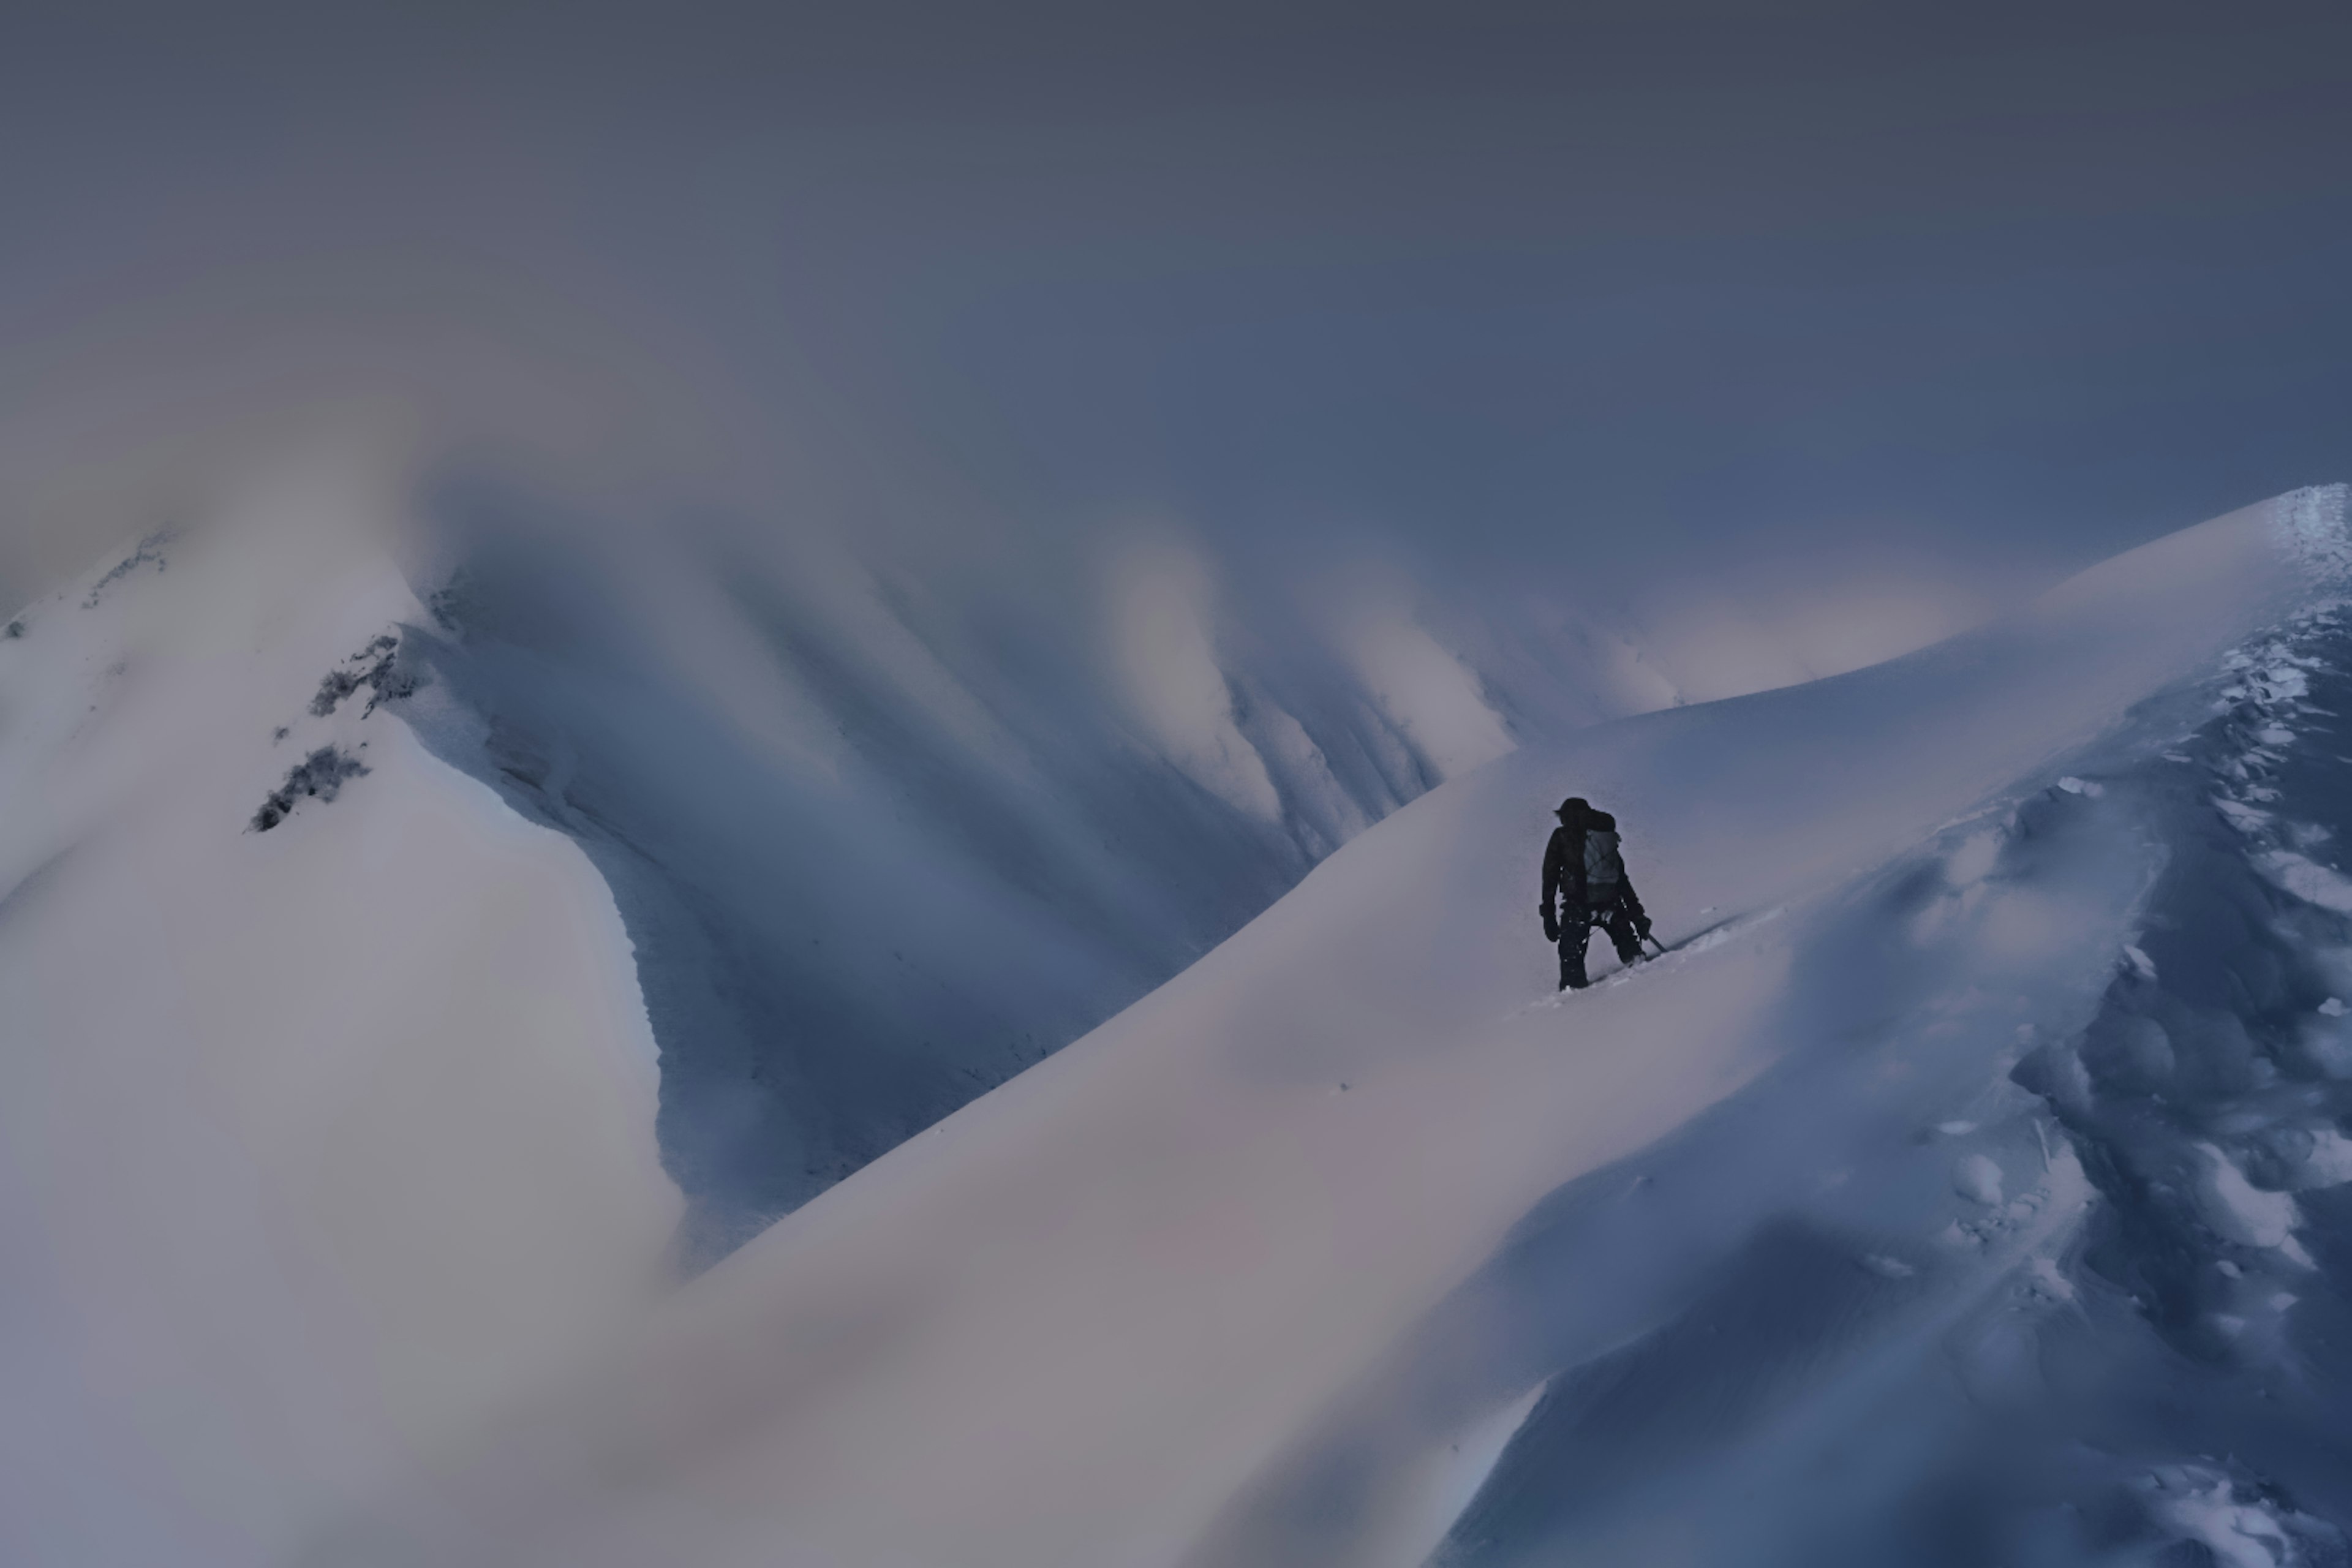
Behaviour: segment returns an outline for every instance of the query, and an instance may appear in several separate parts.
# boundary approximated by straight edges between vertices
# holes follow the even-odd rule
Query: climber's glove
[[[1553,906],[1547,901],[1540,910],[1543,928],[1547,941],[1557,943],[1560,937],[1560,930],[1558,917]]]

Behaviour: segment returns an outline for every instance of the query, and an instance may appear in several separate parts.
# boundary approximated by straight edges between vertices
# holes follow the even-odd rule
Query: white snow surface
[[[513,1420],[459,1479],[388,1498],[360,1531],[421,1562],[517,1564],[1170,1564],[1292,1562],[1280,1500],[1338,1430],[1384,1481],[1349,1527],[1318,1539],[1318,1562],[1413,1562],[1434,1538],[1427,1499],[1462,1493],[1438,1457],[1484,1447],[1524,1388],[1453,1426],[1412,1420],[1389,1398],[1402,1347],[1548,1192],[1650,1143],[1759,1076],[1787,1047],[1793,953],[1810,908],[1937,833],[2050,782],[2060,757],[2113,730],[2130,705],[2212,670],[2230,647],[2342,591],[2342,490],[2284,497],[2164,539],[2080,575],[2011,620],[1891,664],[1779,692],[1625,721],[1519,752],[1439,788],[1359,837],[1230,941],[1113,1021],[835,1186],[667,1301],[630,1344]],[[1690,931],[1681,910],[1727,910],[1735,923],[1629,982],[1544,1005],[1553,955],[1532,932],[1536,856],[1558,798],[1573,791],[1621,812],[1634,874],[1669,941]],[[2079,922],[2056,896],[2018,892],[1975,951],[1993,988],[2042,972]],[[2048,1247],[2084,1201],[2066,1154],[2031,1194],[1955,1229],[1972,1247]],[[2267,1205],[2222,1159],[2206,1190],[2213,1218],[2262,1245],[2291,1245],[2292,1200]],[[1978,1215],[2002,1190],[1964,1161]],[[2122,934],[2095,928],[2079,940],[2111,958]],[[340,1562],[347,1537],[325,1537],[315,1561]]]
[[[2256,1189],[2220,1149],[2207,1142],[2194,1146],[2204,1165],[2197,1194],[2200,1210],[2219,1235],[2245,1246],[2267,1248],[2289,1247],[2299,1215],[2292,1194]]]
[[[2307,901],[2339,913],[2352,913],[2352,879],[2294,852],[2282,849],[2271,851],[2258,858],[2256,865],[2266,877],[2284,890]]]
[[[1999,1205],[2002,1201],[2002,1173],[1998,1163],[1984,1153],[1972,1153],[1963,1157],[1954,1167],[1954,1190],[1973,1202],[1990,1207]]]
[[[570,840],[517,819],[492,792],[436,761],[362,688],[323,716],[310,710],[324,677],[419,606],[332,476],[290,473],[230,502],[240,527],[158,541],[23,613],[0,647],[0,1560],[12,1563],[256,1564],[285,1560],[312,1532],[640,1313],[659,1284],[679,1203],[654,1150],[655,1056],[620,920],[603,883]],[[255,811],[306,756],[331,746],[366,768],[260,833]]]
[[[1998,813],[2142,700],[2211,671],[2226,650],[2344,588],[2343,491],[2300,492],[2178,534],[2087,572],[2011,620],[1891,664],[1768,694],[1612,722],[1477,766],[1360,835],[1229,942],[1099,1029],[856,1173],[682,1289],[665,1289],[678,1200],[654,1149],[655,1050],[614,902],[581,851],[434,758],[364,687],[315,713],[323,676],[363,670],[375,638],[424,613],[347,484],[299,473],[225,505],[236,525],[155,542],[24,613],[0,656],[0,1560],[25,1563],[946,1565],[1415,1563],[1431,1551],[1537,1398],[1530,1383],[1425,1409],[1427,1326],[1548,1193],[1656,1142],[1769,1069],[1807,1018],[1801,946],[1820,909],[1895,858],[1954,829],[1922,951],[1967,932],[1973,978],[2015,993],[2076,955],[2103,973],[2126,937],[2048,891],[2001,887]],[[1573,791],[1620,812],[1633,873],[1667,940],[1707,930],[1657,966],[1559,1002],[1530,904],[1551,805]],[[1141,726],[1178,763],[1255,807],[1231,690],[1202,673],[1209,584],[1189,578],[1152,607],[1125,668]],[[1955,1238],[1981,1267],[2039,1278],[2089,1197],[2073,1154],[1944,1147]],[[1385,622],[1358,649],[1399,720],[1465,767],[1507,744],[1466,670]],[[2217,1150],[2209,1191],[2216,1221],[2293,1248],[2294,1199],[2253,1189]],[[1295,1505],[1339,1451],[1374,1485],[1302,1553]],[[302,761],[327,750],[365,767],[256,832],[255,811]],[[1954,1267],[1872,1252],[1856,1263],[1890,1282]],[[2341,1142],[2313,1141],[2304,1184],[2341,1181]],[[1963,1103],[1911,1122],[1972,1138],[1986,1115]],[[717,643],[673,648],[680,660],[733,661]]]

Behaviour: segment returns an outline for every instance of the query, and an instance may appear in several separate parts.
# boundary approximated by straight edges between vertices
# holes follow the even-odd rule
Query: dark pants
[[[1631,914],[1619,906],[1596,916],[1570,919],[1563,923],[1559,944],[1561,988],[1581,988],[1590,984],[1586,970],[1586,952],[1591,929],[1597,927],[1607,933],[1620,960],[1629,964],[1641,957],[1641,940]]]

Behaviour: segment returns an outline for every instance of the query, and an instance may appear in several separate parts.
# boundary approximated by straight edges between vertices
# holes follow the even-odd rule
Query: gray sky
[[[12,5],[0,76],[0,596],[16,603],[121,532],[125,494],[354,398],[391,399],[445,442],[501,440],[651,491],[720,496],[747,510],[919,510],[971,528],[1162,511],[1245,549],[1331,552],[1378,531],[1433,560],[1601,571],[1633,584],[1870,554],[2021,584],[2274,490],[2352,472],[2352,9],[2315,4],[1276,5]]]

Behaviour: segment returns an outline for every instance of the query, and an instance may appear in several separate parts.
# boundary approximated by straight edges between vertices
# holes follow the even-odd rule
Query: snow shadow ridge
[[[526,503],[495,489],[457,485],[439,501],[461,524],[463,568],[427,601],[435,620],[404,645],[437,687],[436,702],[405,712],[434,753],[497,790],[519,814],[574,838],[610,887],[634,946],[640,989],[662,1058],[656,1130],[666,1167],[689,1199],[681,1258],[689,1269],[708,1266],[815,1194],[1143,995],[1280,895],[1308,865],[1171,770],[1129,755],[1063,754],[1046,721],[1019,731],[1040,761],[1033,788],[981,769],[853,646],[835,644],[751,574],[712,573],[740,630],[746,691],[779,677],[804,695],[822,725],[802,741],[835,759],[834,773],[782,759],[699,679],[680,673],[599,561],[549,550],[509,515]],[[1022,687],[1035,700],[1071,702],[1047,675]]]

